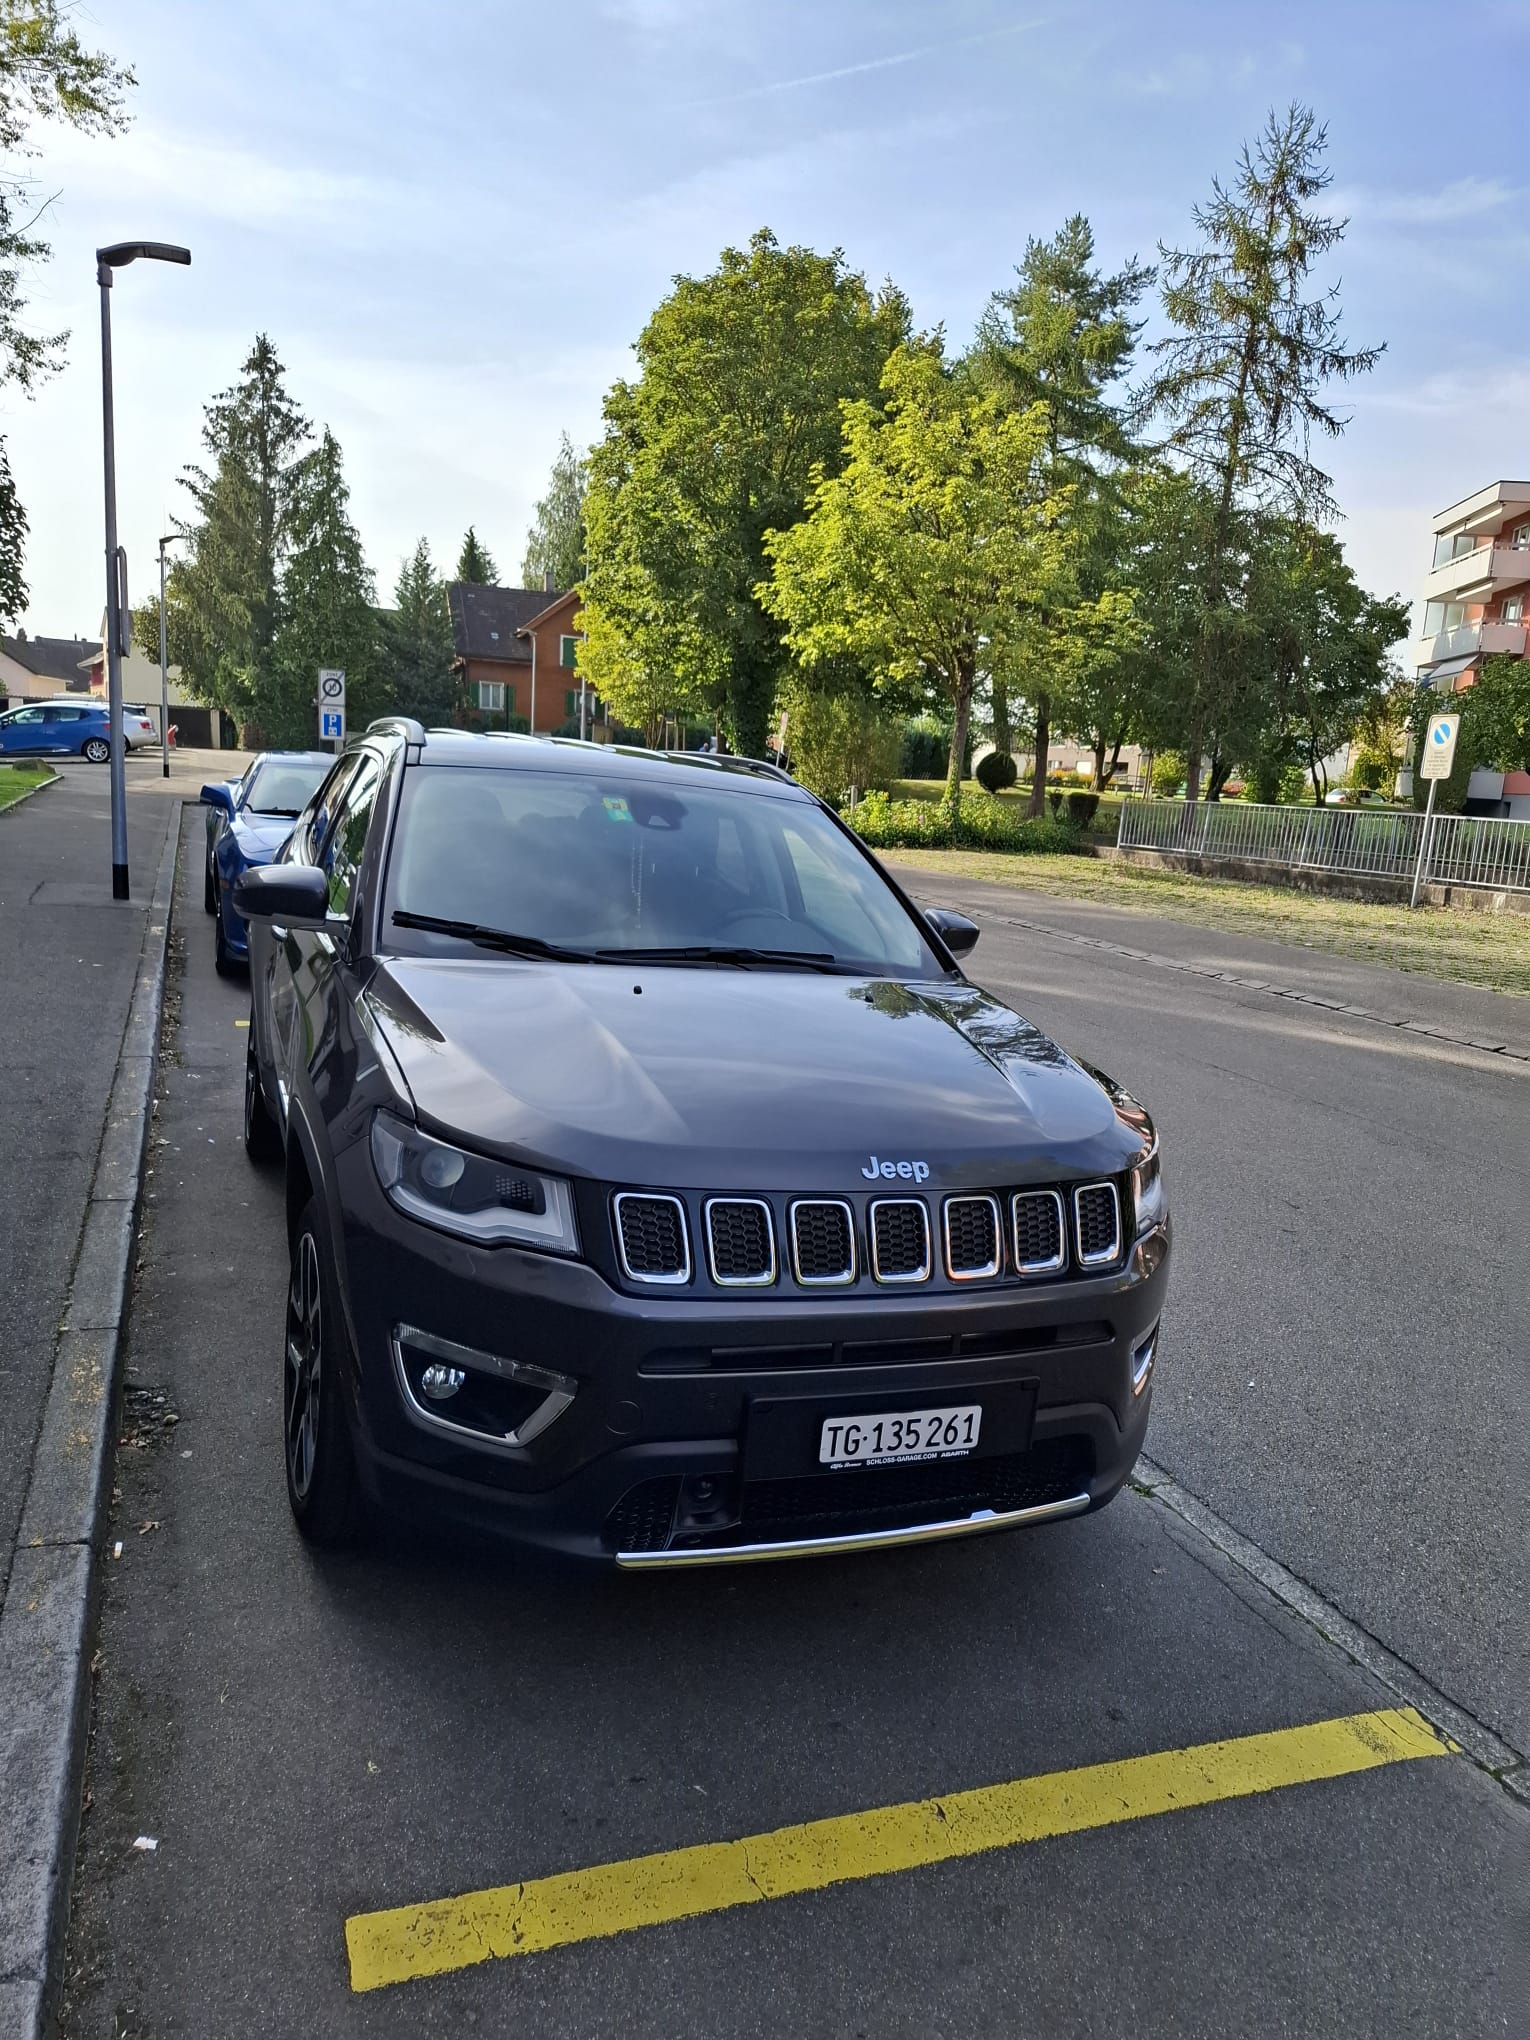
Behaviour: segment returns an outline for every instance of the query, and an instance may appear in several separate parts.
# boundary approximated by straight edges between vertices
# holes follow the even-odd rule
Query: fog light
[[[431,1364],[424,1368],[421,1377],[421,1387],[424,1394],[432,1400],[441,1401],[454,1396],[462,1386],[466,1377],[463,1369],[441,1364]]]
[[[1154,1366],[1159,1327],[1155,1325],[1147,1337],[1133,1350],[1132,1357],[1131,1388],[1134,1395],[1140,1394],[1146,1385]]]

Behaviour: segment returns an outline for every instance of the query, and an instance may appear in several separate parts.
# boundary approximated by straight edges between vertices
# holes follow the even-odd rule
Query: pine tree
[[[361,728],[391,707],[389,677],[380,651],[374,584],[350,510],[339,445],[327,427],[318,445],[303,461],[295,480],[291,513],[291,552],[281,589],[282,620],[275,647],[276,689],[259,707],[261,737],[270,744],[311,745],[317,736],[317,672],[322,668],[341,668],[347,675],[347,717],[351,728]]]
[[[1341,240],[1347,223],[1313,209],[1332,177],[1323,165],[1327,134],[1309,109],[1294,104],[1281,117],[1272,113],[1255,147],[1244,149],[1230,190],[1215,180],[1211,202],[1193,212],[1204,245],[1191,251],[1160,248],[1165,270],[1162,307],[1176,331],[1154,345],[1160,363],[1149,399],[1169,424],[1169,447],[1209,492],[1214,508],[1208,546],[1199,564],[1202,614],[1200,651],[1183,717],[1182,746],[1188,757],[1187,803],[1198,797],[1202,754],[1218,751],[1227,720],[1249,680],[1240,657],[1240,561],[1252,550],[1247,521],[1260,507],[1314,523],[1333,513],[1331,479],[1311,459],[1312,436],[1337,437],[1345,422],[1321,400],[1329,379],[1347,380],[1372,368],[1382,348],[1346,348],[1332,291],[1305,297],[1310,270]]]
[[[193,521],[174,520],[188,550],[170,571],[166,620],[172,655],[195,694],[242,720],[263,721],[278,691],[274,648],[280,623],[281,581],[291,542],[295,492],[311,427],[285,390],[283,367],[269,338],[261,334],[244,363],[241,380],[206,405],[203,438],[213,465],[185,469],[182,479],[199,513]]]
[[[563,433],[546,494],[537,502],[535,520],[529,533],[523,561],[523,585],[531,589],[548,585],[562,593],[574,588],[584,577],[585,537],[583,510],[587,465],[577,454],[567,433]]]
[[[24,575],[24,545],[28,526],[26,515],[15,490],[4,440],[0,438],[0,621],[14,621],[26,607],[28,593]]]
[[[1138,453],[1116,390],[1129,367],[1141,324],[1130,315],[1155,273],[1133,259],[1114,275],[1102,275],[1095,266],[1093,233],[1087,218],[1074,214],[1050,240],[1029,239],[1012,288],[994,295],[979,326],[974,367],[1016,409],[1045,406],[1047,455],[1044,487],[1060,503],[1080,601],[1088,605],[1109,593],[1119,565],[1110,470],[1134,461]],[[1039,618],[1026,666],[1034,677],[1028,688],[1035,706],[1035,768],[1028,813],[1042,813],[1056,683],[1067,680],[1067,654],[1094,641],[1086,617],[1050,614]],[[1008,690],[1002,677],[993,684],[995,743],[1009,749]]]
[[[498,585],[498,568],[492,556],[477,538],[474,527],[469,526],[463,541],[454,578],[458,581],[478,585]]]
[[[383,617],[383,638],[388,664],[393,705],[396,712],[415,716],[429,727],[448,724],[456,704],[457,680],[451,669],[454,645],[444,583],[435,571],[426,539],[421,538],[411,556],[403,563],[396,586],[393,611]]]

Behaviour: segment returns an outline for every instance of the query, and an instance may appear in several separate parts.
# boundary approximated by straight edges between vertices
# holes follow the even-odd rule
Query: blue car
[[[247,928],[231,904],[234,883],[246,870],[271,862],[289,835],[295,818],[336,761],[329,752],[271,751],[258,754],[240,779],[203,785],[201,799],[207,810],[204,892],[205,910],[215,917],[215,965],[220,975],[230,975],[248,963]]]
[[[25,703],[0,715],[0,756],[79,755],[94,763],[106,763],[110,755],[110,723],[106,705],[88,699]]]

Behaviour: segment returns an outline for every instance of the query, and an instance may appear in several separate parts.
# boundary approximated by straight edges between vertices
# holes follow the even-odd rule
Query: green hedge
[[[846,818],[869,848],[984,848],[1021,853],[1087,853],[1081,830],[1065,821],[1047,818],[1023,819],[1014,805],[990,796],[965,796],[954,821],[943,802],[894,800],[876,791],[864,797]]]

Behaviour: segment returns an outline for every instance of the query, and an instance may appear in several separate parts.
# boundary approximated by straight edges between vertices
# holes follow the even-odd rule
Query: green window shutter
[[[575,719],[579,712],[579,698],[577,690],[567,690],[565,694],[565,718],[569,720]]]
[[[507,684],[505,694],[505,707],[507,713],[514,715],[517,711],[517,687]]]
[[[577,660],[577,640],[575,636],[565,634],[560,637],[560,662],[563,667],[569,669],[575,668]]]

